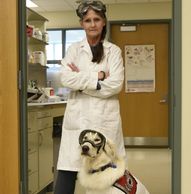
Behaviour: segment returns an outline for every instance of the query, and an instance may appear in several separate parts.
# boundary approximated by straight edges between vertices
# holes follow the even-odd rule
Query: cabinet
[[[46,128],[39,131],[40,142],[39,143],[39,180],[39,187],[42,188],[46,186],[52,181],[53,177],[53,147],[52,132],[52,128],[50,127],[48,128]],[[51,152],[49,151],[52,150]]]
[[[53,141],[52,137],[53,121],[50,109],[48,108],[44,108],[36,112],[37,114],[37,124],[39,141],[38,144],[38,154],[39,174],[39,187],[40,189],[43,188],[49,184],[53,179],[53,170],[52,172],[53,166]]]
[[[32,108],[34,109],[29,109],[28,114],[28,194],[33,194],[38,192],[47,186],[47,185],[53,181],[53,174],[52,170],[53,166],[53,141],[52,136],[53,120],[50,109],[48,108]]]
[[[38,131],[36,126],[35,117],[35,112],[29,112],[28,115],[28,194],[30,194],[34,193],[38,191]]]
[[[27,37],[28,67],[28,74],[27,72],[28,82],[30,81],[28,80],[34,80],[36,81],[38,86],[41,87],[46,87],[46,69],[47,69],[46,65],[47,61],[46,52],[46,46],[48,43],[48,38],[46,30],[46,23],[48,20],[44,17],[39,14],[28,8],[27,9]]]

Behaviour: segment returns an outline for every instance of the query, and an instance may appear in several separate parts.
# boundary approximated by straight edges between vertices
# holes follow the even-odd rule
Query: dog
[[[80,183],[86,190],[86,194],[145,194],[149,194],[145,186],[134,176],[126,169],[125,160],[117,155],[114,144],[109,140],[101,133],[97,131],[88,129],[81,132],[79,138],[79,142],[81,151],[82,161],[82,166],[78,174],[78,178]]]

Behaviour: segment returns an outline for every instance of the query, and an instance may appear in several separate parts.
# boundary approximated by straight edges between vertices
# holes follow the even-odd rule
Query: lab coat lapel
[[[85,51],[88,55],[91,60],[93,56],[92,57],[92,53],[89,45],[87,41],[87,39],[84,39],[81,43],[80,48],[81,52],[84,52]]]
[[[104,55],[107,57],[110,51],[111,44],[106,40],[105,39],[103,43],[104,51]]]

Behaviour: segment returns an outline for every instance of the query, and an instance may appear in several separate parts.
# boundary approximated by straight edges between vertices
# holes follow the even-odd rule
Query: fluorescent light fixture
[[[38,5],[37,5],[30,0],[27,0],[26,2],[26,6],[30,8],[34,7],[38,7]]]

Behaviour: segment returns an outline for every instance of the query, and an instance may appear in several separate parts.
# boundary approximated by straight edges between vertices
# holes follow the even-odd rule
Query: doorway
[[[170,118],[169,113],[170,108],[169,105],[170,85],[169,81],[170,69],[169,45],[170,41],[170,25],[169,21],[142,21],[137,23],[127,22],[115,22],[110,24],[110,33],[111,41],[116,44],[121,48],[124,60],[126,80],[125,81],[124,88],[120,94],[121,113],[122,119],[124,138],[125,136],[125,144],[129,146],[169,146],[169,128],[170,124],[169,119]],[[132,71],[132,77],[134,82],[141,84],[137,81],[138,77],[137,74],[143,74],[150,71],[148,64],[141,63],[142,58],[137,64],[137,60],[132,60],[136,58],[137,52],[146,53],[143,49],[149,46],[153,46],[154,50],[153,55],[154,59],[152,64],[154,69],[152,74],[153,80],[153,87],[151,91],[148,91],[148,84],[143,86],[147,87],[145,91],[139,91],[138,86],[133,86],[135,91],[136,92],[131,92],[127,91],[127,87],[128,71]],[[128,59],[125,52],[127,52],[124,47],[128,47],[134,55],[129,54]],[[127,63],[127,59],[131,60],[134,68],[133,70],[130,69]],[[137,58],[140,58],[140,54]],[[149,70],[145,70],[146,67]]]
[[[181,75],[180,77],[181,69],[181,65],[180,67],[181,62],[180,58],[181,40],[180,41],[181,22],[180,15],[181,1],[175,0],[174,1],[174,21],[176,18],[176,21],[174,25],[174,31],[175,29],[174,36],[174,43],[176,43],[172,46],[176,48],[174,50],[173,48],[174,57],[175,73],[175,77],[172,79],[175,81],[176,87],[174,93],[177,94],[176,103],[176,109],[174,114],[175,118],[173,122],[175,126],[174,127],[173,140],[174,138],[173,149],[173,175],[172,173],[173,179],[173,186],[172,184],[173,190],[173,194],[179,194],[180,192],[180,185],[181,187],[180,180],[180,174],[181,170],[180,166],[181,152],[181,142],[180,138],[181,132],[180,134],[181,124],[180,119],[181,113],[180,108],[181,110],[181,95],[181,83]],[[22,156],[22,159],[21,166],[26,163]],[[23,146],[23,142],[27,140],[21,138],[21,143]],[[25,65],[23,61],[22,69],[25,69]],[[23,99],[23,96],[26,97],[25,94],[21,96],[21,99]],[[24,187],[25,183],[21,181],[21,182]],[[23,24],[23,33],[25,28]],[[24,132],[25,127],[24,125],[23,130]],[[22,193],[26,193],[24,191],[24,189]],[[25,56],[23,52],[22,54]],[[25,60],[26,59],[22,60],[25,61]],[[25,116],[22,117],[25,118]]]

